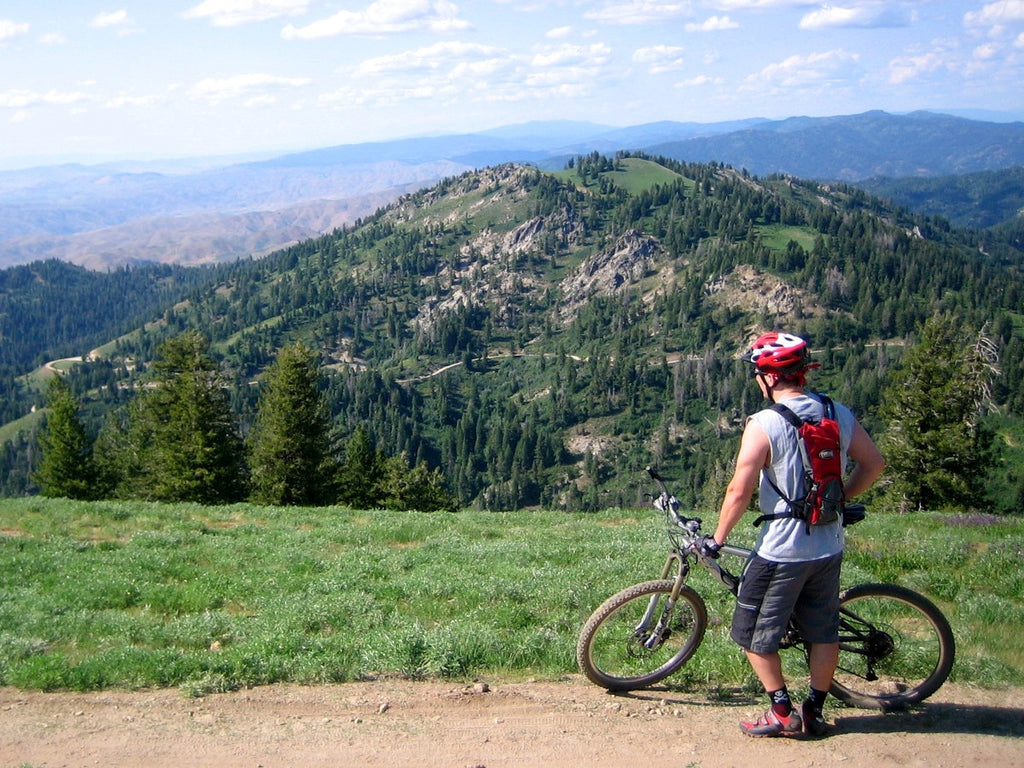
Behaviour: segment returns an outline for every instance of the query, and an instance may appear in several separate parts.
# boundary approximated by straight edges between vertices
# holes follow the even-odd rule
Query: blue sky
[[[536,120],[571,119],[620,126],[663,120],[709,122],[754,117],[851,114],[879,108],[890,112],[988,110],[1024,120],[1024,0],[892,2],[839,0],[833,6],[794,0],[461,0],[74,0],[3,0],[0,4],[0,168],[72,160],[79,162],[287,151],[410,136],[471,131]]]

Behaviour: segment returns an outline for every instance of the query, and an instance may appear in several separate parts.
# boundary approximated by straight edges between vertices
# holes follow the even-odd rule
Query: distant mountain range
[[[202,264],[260,255],[364,217],[401,194],[468,170],[514,161],[557,169],[577,155],[638,150],[676,160],[723,163],[762,176],[779,173],[810,179],[856,182],[872,178],[925,178],[1000,170],[1024,165],[1024,123],[996,123],[925,112],[904,115],[870,112],[858,115],[818,118],[796,117],[778,121],[759,119],[706,124],[661,122],[619,128],[579,122],[533,122],[472,134],[440,136],[332,147],[262,160],[197,168],[195,161],[147,167],[111,164],[54,166],[0,173],[0,267],[54,258],[98,269],[143,262]]]

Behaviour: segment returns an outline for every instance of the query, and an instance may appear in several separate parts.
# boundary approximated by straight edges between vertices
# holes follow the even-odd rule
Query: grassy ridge
[[[178,686],[192,695],[280,681],[311,683],[354,680],[373,675],[433,676],[532,675],[555,677],[575,672],[574,643],[583,620],[606,596],[632,583],[657,576],[664,558],[662,520],[651,510],[610,510],[592,515],[534,512],[435,515],[239,505],[226,507],[4,498],[0,504],[0,684],[29,688],[78,690]],[[957,632],[959,652],[952,679],[984,685],[1023,684],[1024,666],[1024,520],[983,520],[924,515],[898,517],[874,515],[851,533],[845,581],[892,580],[922,590],[942,605]],[[703,647],[673,683],[693,687],[752,686],[750,672],[725,633],[732,599],[700,572],[691,582],[708,602],[713,623]]]

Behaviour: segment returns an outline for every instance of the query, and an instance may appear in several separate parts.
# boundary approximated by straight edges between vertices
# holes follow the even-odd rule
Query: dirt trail
[[[825,712],[835,724],[833,735],[823,740],[751,739],[738,732],[737,721],[757,713],[762,703],[743,695],[730,702],[712,701],[701,695],[653,691],[613,696],[577,678],[562,682],[532,682],[464,685],[440,682],[387,681],[312,687],[278,685],[189,700],[176,690],[76,694],[48,694],[0,688],[0,766],[145,766],[156,768],[187,766],[304,766],[451,766],[455,768],[665,766],[800,766],[884,767],[893,766],[1024,768],[1024,690],[988,692],[948,684],[916,712],[893,714],[837,707]]]

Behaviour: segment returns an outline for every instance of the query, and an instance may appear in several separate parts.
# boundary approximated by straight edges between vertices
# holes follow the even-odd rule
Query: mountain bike
[[[703,640],[709,621],[705,601],[687,582],[695,563],[704,567],[733,594],[737,593],[741,578],[727,570],[720,562],[699,552],[702,520],[680,515],[678,500],[670,493],[656,471],[647,470],[660,489],[653,506],[667,515],[670,550],[661,578],[633,585],[608,598],[586,621],[577,644],[577,663],[588,680],[611,691],[627,691],[651,686],[678,671],[691,659]],[[838,699],[853,706],[891,710],[921,702],[940,688],[952,669],[956,644],[948,621],[937,606],[919,593],[894,584],[867,583],[846,588],[840,595],[840,659],[830,691]],[[811,649],[792,620],[781,647],[802,650],[806,662]],[[865,518],[863,505],[847,505],[843,524],[849,526]],[[725,544],[719,553],[748,560],[752,550]]]

